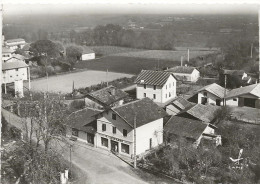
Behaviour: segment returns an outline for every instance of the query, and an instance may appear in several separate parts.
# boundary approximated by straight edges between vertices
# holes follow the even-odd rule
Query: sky
[[[51,1],[52,4],[43,4],[49,1],[42,1],[42,4],[28,4],[28,1],[24,1],[23,0],[24,4],[3,4],[4,15],[35,14],[83,14],[81,13],[90,14],[257,14],[260,6],[255,4],[254,5],[244,4],[203,4],[173,4],[170,2],[161,3],[161,1],[156,1],[153,3],[144,3],[147,1],[143,0],[138,3],[130,3],[126,1],[120,1],[114,0],[109,3],[99,3],[99,1],[79,1],[75,0],[70,2],[69,4],[62,4],[56,1]],[[177,2],[182,2],[186,0],[184,0]]]

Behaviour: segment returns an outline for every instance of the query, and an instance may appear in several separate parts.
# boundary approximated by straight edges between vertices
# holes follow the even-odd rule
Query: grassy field
[[[89,46],[89,48],[90,48],[97,54],[95,55],[102,56],[106,56],[115,54],[120,53],[125,53],[130,52],[141,51],[144,49],[138,49],[126,47],[112,46]]]
[[[48,82],[46,78],[36,79],[31,82],[31,86],[32,90],[37,91],[45,91],[54,92],[60,92],[65,93],[72,92],[72,88],[73,82],[74,80],[74,87],[77,88],[81,88],[86,87],[104,82],[111,81],[119,78],[128,77],[133,77],[130,74],[116,73],[109,72],[108,74],[106,73],[107,72],[87,70],[89,71],[85,71],[79,72],[66,74],[49,77]],[[25,86],[28,87],[28,83],[26,83]]]
[[[116,72],[124,73],[137,74],[143,69],[154,69],[158,68],[158,64],[159,64],[159,68],[163,68],[176,66],[180,64],[180,62],[178,61],[163,60],[153,59],[139,58],[129,57],[111,56],[107,56],[109,57],[104,57],[96,60],[80,62],[75,65],[75,67],[79,69],[86,68],[92,70],[98,70],[105,71],[108,69],[109,71]]]

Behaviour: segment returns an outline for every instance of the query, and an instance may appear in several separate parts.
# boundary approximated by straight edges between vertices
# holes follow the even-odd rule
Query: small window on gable
[[[106,124],[102,124],[102,131],[106,131]]]
[[[115,120],[116,120],[116,114],[114,113],[112,113],[112,119]]]
[[[116,134],[116,127],[113,127],[113,134]]]
[[[154,90],[156,90],[156,85],[154,85]]]
[[[126,137],[127,135],[127,130],[125,129],[123,129],[123,136]]]

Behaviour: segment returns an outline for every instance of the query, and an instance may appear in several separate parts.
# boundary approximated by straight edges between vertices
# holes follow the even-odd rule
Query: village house
[[[166,72],[170,72],[171,73],[180,81],[196,82],[199,78],[200,77],[200,73],[195,67],[185,66],[177,66],[166,70]]]
[[[4,90],[6,94],[7,92],[7,84],[14,84],[14,88],[15,96],[22,97],[23,97],[23,81],[25,80],[29,80],[29,89],[30,87],[30,70],[28,65],[23,61],[19,59],[15,58],[11,57],[13,58],[10,58],[4,62],[2,62],[2,84],[4,84]]]
[[[185,138],[187,142],[193,144],[194,147],[198,147],[201,142],[202,139],[205,139],[213,141],[216,146],[220,145],[221,143],[221,136],[215,134],[215,131],[217,127],[209,123],[204,123],[200,120],[196,120],[177,116],[172,116],[165,125],[164,128],[164,141],[168,143],[173,144],[179,141],[180,138]]]
[[[151,99],[155,102],[162,103],[168,102],[176,97],[176,87],[177,81],[175,77],[170,73],[168,72],[158,71],[146,70],[142,70],[140,74],[136,77],[135,84],[137,84],[136,91],[136,95],[137,99],[142,99],[147,97]]]
[[[260,84],[258,83],[259,84],[255,84],[230,90],[227,94],[225,98],[226,102],[226,105],[243,107],[244,106],[249,107],[256,108],[260,109]]]
[[[114,107],[102,113],[101,118],[97,119],[97,146],[105,149],[110,150],[129,157],[132,157],[134,153],[134,129],[136,125],[136,154],[138,155],[163,143],[163,118],[168,114],[162,109],[158,105],[148,98],[143,99],[139,100],[128,103],[118,107]]]
[[[194,104],[195,106],[195,103],[190,102],[182,97],[178,97],[172,101],[165,107],[166,111],[169,115],[176,115],[181,112],[186,110],[187,109],[193,106]]]
[[[84,108],[86,109],[79,110],[69,115],[68,121],[70,122],[67,127],[66,136],[71,138],[72,140],[77,141],[81,141],[81,142],[89,144],[93,146],[97,144],[95,137],[96,132],[97,128],[97,117],[95,117],[103,111],[101,111],[96,109],[88,108]]]
[[[218,115],[218,113],[221,109],[221,107],[211,105],[207,105],[197,104],[189,108],[183,112],[179,113],[177,116],[191,119],[199,120],[205,123],[209,123],[214,124],[215,121]]]
[[[82,61],[95,59],[95,52],[89,48],[84,46],[83,48],[82,46],[83,50],[81,58]]]
[[[4,61],[4,62],[12,57],[12,55],[14,52],[15,51],[11,49],[6,47],[2,47],[2,61]]]
[[[225,88],[224,88],[219,85],[215,83],[208,85],[204,87],[197,91],[198,97],[198,104],[209,104],[213,105],[222,106],[223,104],[225,93]]]
[[[11,49],[15,50],[19,48],[20,49],[22,49],[26,43],[24,39],[19,38],[17,39],[10,39],[5,41],[5,46],[6,46]]]
[[[122,105],[124,101],[125,98],[128,97],[128,93],[125,92],[111,85],[111,86],[106,87],[101,89],[87,94],[85,98],[85,101],[86,105],[89,104],[96,104],[93,106],[95,106],[101,109],[104,109],[116,106]]]

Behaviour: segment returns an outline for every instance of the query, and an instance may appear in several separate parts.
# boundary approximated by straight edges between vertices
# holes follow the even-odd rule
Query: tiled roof
[[[136,84],[143,84],[154,85],[163,86],[167,81],[171,74],[173,76],[171,73],[162,71],[145,70],[142,70],[140,74],[137,77],[135,81]]]
[[[17,68],[21,68],[28,67],[28,65],[24,62],[20,60],[14,60],[16,61],[6,62],[2,63],[2,70],[9,70]]]
[[[110,86],[103,88],[97,91],[92,92],[86,95],[88,96],[85,96],[91,99],[94,100],[102,105],[108,106],[128,96],[129,95],[125,92],[113,86]]]
[[[131,126],[134,127],[134,116],[136,116],[136,127],[139,127],[146,124],[164,117],[168,114],[160,107],[150,99],[148,98],[143,98],[143,99],[135,101],[125,104],[124,105],[112,108],[113,111],[115,112],[122,118]]]
[[[242,76],[245,72],[242,70],[228,70],[224,69],[223,72],[223,74],[231,75],[235,75]]]
[[[25,60],[25,57],[19,54],[14,54],[11,56],[20,60]]]
[[[195,67],[183,66],[178,66],[171,68],[165,71],[168,71],[166,72],[178,73],[191,74],[192,73],[194,69],[197,69]]]
[[[186,111],[182,113],[181,113],[177,116],[183,116],[184,113],[187,113],[192,116],[206,123],[209,123],[214,120],[217,114],[215,113],[220,110],[221,107],[218,106],[208,105],[197,104],[195,105]]]
[[[19,42],[26,41],[24,39],[20,38],[16,39],[11,39],[4,41],[7,43]]]
[[[228,92],[226,96],[226,98],[231,98],[236,97],[241,95],[250,94],[258,97],[259,99],[260,97],[260,84],[258,83],[259,84],[255,84],[239,88],[234,89]]]
[[[68,122],[71,123],[67,126],[74,128],[79,129],[77,130],[85,131],[90,133],[94,133],[96,130],[96,125],[95,123],[96,117],[94,116],[102,112],[99,110],[89,108],[85,108],[85,109],[80,110],[72,113],[72,114],[69,115]]]
[[[177,107],[181,109],[182,110],[186,109],[194,105],[194,104],[190,102],[182,97],[179,97],[175,99],[170,103]]]
[[[208,125],[199,120],[195,120],[187,118],[175,116],[172,116],[166,124],[165,123],[164,130],[166,132],[181,136],[194,139],[197,140],[202,134]]]
[[[219,85],[215,83],[208,85],[200,89],[198,92],[203,91],[204,91],[204,90],[209,92],[220,98],[224,98],[225,92],[225,88],[224,88]]]

